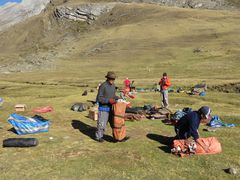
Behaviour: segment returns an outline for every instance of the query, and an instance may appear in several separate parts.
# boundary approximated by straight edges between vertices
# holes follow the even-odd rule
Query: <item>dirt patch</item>
[[[229,93],[240,93],[240,82],[236,82],[238,83],[232,83],[221,85],[217,85],[209,87],[210,90],[222,92]]]

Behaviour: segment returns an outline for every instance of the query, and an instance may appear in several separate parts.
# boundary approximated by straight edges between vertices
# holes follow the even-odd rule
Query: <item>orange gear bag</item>
[[[187,156],[193,154],[199,155],[210,154],[214,154],[221,153],[222,151],[221,145],[217,138],[213,137],[209,137],[207,138],[200,138],[198,139],[198,143],[194,142],[189,142],[186,140],[174,140],[173,143],[171,151],[173,154],[178,155],[182,157]]]
[[[117,140],[121,140],[125,138],[126,136],[126,132],[125,121],[124,116],[125,118],[125,112],[127,105],[127,103],[123,102],[117,102],[117,103],[113,105],[113,110],[114,114],[113,123],[114,127],[113,128],[113,137]]]

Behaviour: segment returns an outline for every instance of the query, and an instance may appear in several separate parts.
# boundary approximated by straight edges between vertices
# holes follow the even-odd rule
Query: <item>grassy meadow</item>
[[[98,83],[103,80],[107,71],[114,70],[117,74],[116,86],[121,87],[125,76],[135,81],[137,87],[151,87],[159,81],[163,72],[167,72],[171,78],[173,88],[182,87],[188,89],[192,86],[203,81],[210,85],[219,85],[233,83],[239,83],[240,75],[239,67],[240,63],[240,27],[239,23],[240,15],[239,11],[217,11],[170,8],[146,4],[134,5],[127,4],[115,7],[111,13],[100,18],[85,30],[73,36],[67,36],[48,53],[54,53],[54,65],[52,69],[31,72],[0,74],[0,97],[4,98],[4,103],[0,110],[1,125],[0,134],[1,140],[12,137],[34,137],[39,139],[39,146],[32,148],[0,148],[0,179],[61,179],[239,179],[240,175],[228,175],[222,169],[233,167],[240,169],[239,147],[239,127],[219,129],[215,132],[206,132],[202,130],[207,127],[203,124],[199,130],[202,137],[216,136],[221,143],[224,151],[220,154],[205,156],[193,156],[186,158],[179,158],[169,153],[169,148],[159,142],[160,136],[174,136],[173,126],[164,125],[160,120],[144,120],[137,122],[126,122],[127,132],[132,138],[124,143],[113,143],[106,141],[102,143],[95,142],[92,138],[94,134],[96,123],[87,117],[87,112],[79,113],[70,110],[71,105],[76,102],[85,102],[89,100],[95,100],[96,92],[89,92],[88,96],[81,96],[84,90],[95,89]],[[214,115],[219,115],[224,122],[239,124],[240,118],[240,98],[239,93],[226,93],[214,91],[207,91],[207,95],[203,97],[173,93],[169,94],[170,107],[172,111],[186,107],[197,109],[203,105],[209,105],[212,109]],[[48,105],[54,106],[54,112],[42,115],[51,121],[51,125],[48,133],[19,136],[10,131],[11,126],[7,121],[8,116],[15,111],[13,106],[19,102],[27,105],[28,112],[24,112],[23,115],[32,116],[31,109]],[[160,105],[160,93],[148,92],[138,93],[136,98],[130,101],[135,106],[142,106],[146,104]],[[111,136],[111,130],[108,125],[106,133],[107,137]],[[81,87],[87,84],[89,87]]]

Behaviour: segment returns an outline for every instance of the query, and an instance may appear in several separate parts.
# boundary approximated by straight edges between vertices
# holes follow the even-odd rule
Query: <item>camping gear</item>
[[[125,112],[127,105],[127,103],[125,102],[117,102],[117,103],[113,105],[114,118],[113,119],[113,136],[116,140],[120,141],[123,140],[126,136],[126,132],[125,121],[124,117],[125,119]]]
[[[204,83],[202,84],[198,84],[191,88],[191,91],[187,91],[187,94],[192,95],[196,95],[205,96],[206,94],[207,89],[207,85]]]
[[[44,132],[48,132],[49,126],[49,121],[45,119],[41,118],[39,117],[41,116],[36,116],[32,118],[28,117],[21,116],[15,113],[13,115],[12,113],[8,119],[8,122],[13,126],[16,131],[16,132],[18,135],[29,134]]]
[[[184,93],[183,87],[182,89],[181,87],[177,89],[177,93]]]
[[[88,117],[93,120],[97,121],[98,119],[98,108],[96,107],[94,107],[90,109],[89,112]]]
[[[134,107],[130,108],[126,108],[126,113],[130,113],[139,114],[144,114],[144,108],[142,107]]]
[[[32,147],[37,146],[39,142],[38,143],[38,139],[34,138],[9,138],[4,140],[3,141],[3,147]]]
[[[204,91],[203,91],[199,93],[199,96],[203,97],[206,96],[206,92]]]
[[[162,108],[152,107],[148,112],[146,109],[147,118],[152,120],[159,119],[170,119],[170,116],[172,112],[167,108]]]
[[[22,112],[26,111],[26,105],[24,104],[19,104],[15,105],[15,111],[18,112]]]
[[[176,124],[178,120],[179,121],[183,116],[185,116],[187,113],[192,112],[192,108],[186,107],[181,110],[178,110],[171,116],[171,120],[172,124]]]
[[[128,121],[135,121],[133,120],[139,121],[145,118],[146,118],[145,115],[130,113],[125,113],[125,120]]]
[[[72,105],[71,110],[78,112],[86,111],[88,108],[88,106],[86,104],[82,103],[74,103],[76,104]]]
[[[223,170],[225,171],[225,172],[229,174],[235,175],[238,174],[238,169],[236,168],[228,168]]]
[[[168,88],[168,92],[171,93],[175,92],[174,91],[174,89],[172,88]]]
[[[189,142],[186,138],[186,140],[181,139],[179,140],[174,140],[172,145],[171,152],[176,155],[178,155],[182,157],[195,154],[197,155],[210,154],[216,154],[222,152],[221,144],[219,142],[216,137],[209,137],[207,138],[199,138],[197,143],[196,141]]]
[[[53,111],[53,107],[49,106],[45,106],[47,107],[37,108],[32,110],[32,112],[37,113],[43,113],[52,112]]]
[[[168,116],[167,115],[163,115],[159,113],[151,115],[148,117],[148,118],[152,120],[158,119],[162,119],[163,120],[168,119]]]
[[[214,116],[207,125],[213,128],[228,127],[234,127],[237,125],[233,124],[229,124],[222,122],[220,118],[218,117],[220,116]]]
[[[206,91],[207,89],[207,84],[205,83],[202,83],[195,85],[193,88],[194,91]]]

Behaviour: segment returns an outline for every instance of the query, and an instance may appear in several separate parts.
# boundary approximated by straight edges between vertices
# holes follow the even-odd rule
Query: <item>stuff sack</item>
[[[190,142],[186,140],[174,140],[173,143],[171,150],[172,153],[176,155],[178,155],[182,157],[187,156],[193,154],[199,155],[208,154],[214,154],[221,153],[222,151],[221,145],[219,141],[214,137],[209,137],[207,138],[199,138],[197,143],[194,141]]]
[[[38,139],[34,138],[9,138],[4,140],[3,141],[3,147],[33,147],[38,145]]]
[[[86,111],[88,108],[88,106],[86,104],[82,103],[75,103],[71,108],[71,110],[78,112]]]
[[[37,108],[32,110],[32,112],[37,113],[45,113],[52,112],[53,111],[53,107],[49,106],[45,106],[47,107]]]
[[[13,126],[16,131],[17,135],[30,134],[42,132],[48,132],[49,126],[49,121],[41,118],[38,118],[38,116],[33,117],[33,118],[21,116],[15,113],[13,115],[12,113],[8,119],[8,122]]]
[[[123,102],[117,102],[117,103],[113,105],[114,118],[113,119],[113,137],[117,140],[121,140],[125,138],[126,136],[126,131],[125,122],[124,117],[125,119],[125,113],[127,105],[127,103]]]

